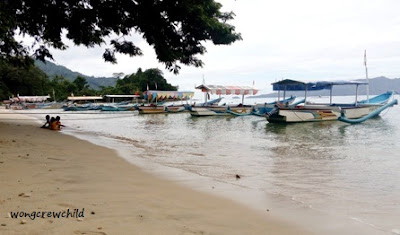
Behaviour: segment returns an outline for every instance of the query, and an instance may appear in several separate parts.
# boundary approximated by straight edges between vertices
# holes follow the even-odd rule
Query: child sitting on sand
[[[46,117],[46,123],[42,126],[40,127],[43,128],[49,128],[50,126],[50,116],[48,115],[46,115],[45,119]]]
[[[50,129],[53,130],[59,130],[62,128],[60,127],[65,125],[62,125],[60,121],[60,117],[58,115],[55,119],[53,117],[52,120],[55,120],[50,122]]]

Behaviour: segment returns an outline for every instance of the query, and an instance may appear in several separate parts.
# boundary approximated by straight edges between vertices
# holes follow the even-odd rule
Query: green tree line
[[[24,96],[33,96],[50,95],[52,100],[63,101],[72,94],[76,96],[82,96],[114,94],[133,94],[138,92],[140,94],[148,88],[155,90],[177,90],[179,87],[173,86],[166,81],[161,70],[154,68],[143,71],[140,67],[135,74],[126,75],[124,78],[118,80],[115,86],[103,87],[99,90],[90,89],[85,78],[78,76],[71,82],[62,76],[56,75],[50,78],[42,71],[33,65],[26,67],[17,67],[1,60],[0,65],[0,100],[5,100],[10,97],[19,95]]]

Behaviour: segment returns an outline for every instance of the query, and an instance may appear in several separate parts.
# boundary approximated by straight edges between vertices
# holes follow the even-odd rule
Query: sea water
[[[228,198],[233,195],[236,190],[251,191],[264,195],[290,201],[296,207],[302,207],[355,223],[371,228],[372,233],[387,233],[400,234],[400,108],[396,106],[382,112],[380,116],[357,125],[351,125],[337,121],[289,124],[268,123],[265,118],[255,116],[193,117],[188,113],[139,115],[135,112],[108,112],[90,111],[84,112],[40,111],[46,113],[52,112],[60,116],[62,123],[67,126],[64,131],[95,143],[116,149],[129,161],[153,173],[173,178],[187,174],[176,181],[189,181],[189,185],[196,188],[222,188],[218,191]],[[334,102],[352,102],[353,97],[334,97]],[[242,202],[257,207],[257,201],[245,197]],[[313,97],[314,102],[329,101],[328,97]],[[25,112],[43,119],[44,115],[38,114],[38,110]],[[247,103],[261,103],[270,100],[248,99]],[[215,183],[202,183],[205,179]],[[230,184],[236,189],[229,189]],[[264,209],[272,205],[264,205]],[[235,99],[227,102],[234,103]]]

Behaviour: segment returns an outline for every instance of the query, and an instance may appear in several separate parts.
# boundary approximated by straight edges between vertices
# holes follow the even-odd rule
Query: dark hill
[[[107,87],[108,86],[115,86],[117,79],[118,78],[110,77],[96,77],[84,75],[78,72],[75,72],[63,66],[47,61],[44,63],[40,61],[35,61],[35,65],[45,73],[51,78],[55,76],[56,75],[62,76],[71,81],[75,80],[77,76],[80,76],[85,78],[91,88],[96,89],[100,89],[101,86]]]

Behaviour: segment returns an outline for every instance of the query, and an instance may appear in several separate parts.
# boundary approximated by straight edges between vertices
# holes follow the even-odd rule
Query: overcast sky
[[[233,11],[237,16],[230,23],[236,26],[236,31],[242,34],[243,40],[228,46],[216,46],[206,43],[207,53],[200,57],[206,65],[202,68],[196,68],[183,66],[179,75],[175,75],[164,69],[164,65],[158,62],[152,48],[139,35],[133,36],[133,40],[144,51],[144,56],[138,57],[118,56],[118,65],[103,62],[102,55],[105,47],[91,49],[70,46],[66,51],[52,51],[56,63],[86,75],[101,76],[112,76],[114,72],[132,73],[139,69],[158,68],[164,70],[164,77],[174,85],[179,85],[181,90],[193,90],[195,84],[201,84],[203,76],[208,84],[234,85],[251,85],[255,80],[255,87],[261,89],[263,93],[271,91],[271,83],[277,80],[286,78],[302,80],[352,79],[365,78],[364,59],[364,50],[367,50],[369,77],[385,76],[391,78],[400,78],[400,0],[285,0],[275,1],[265,0],[216,0],[224,5],[223,11]]]

